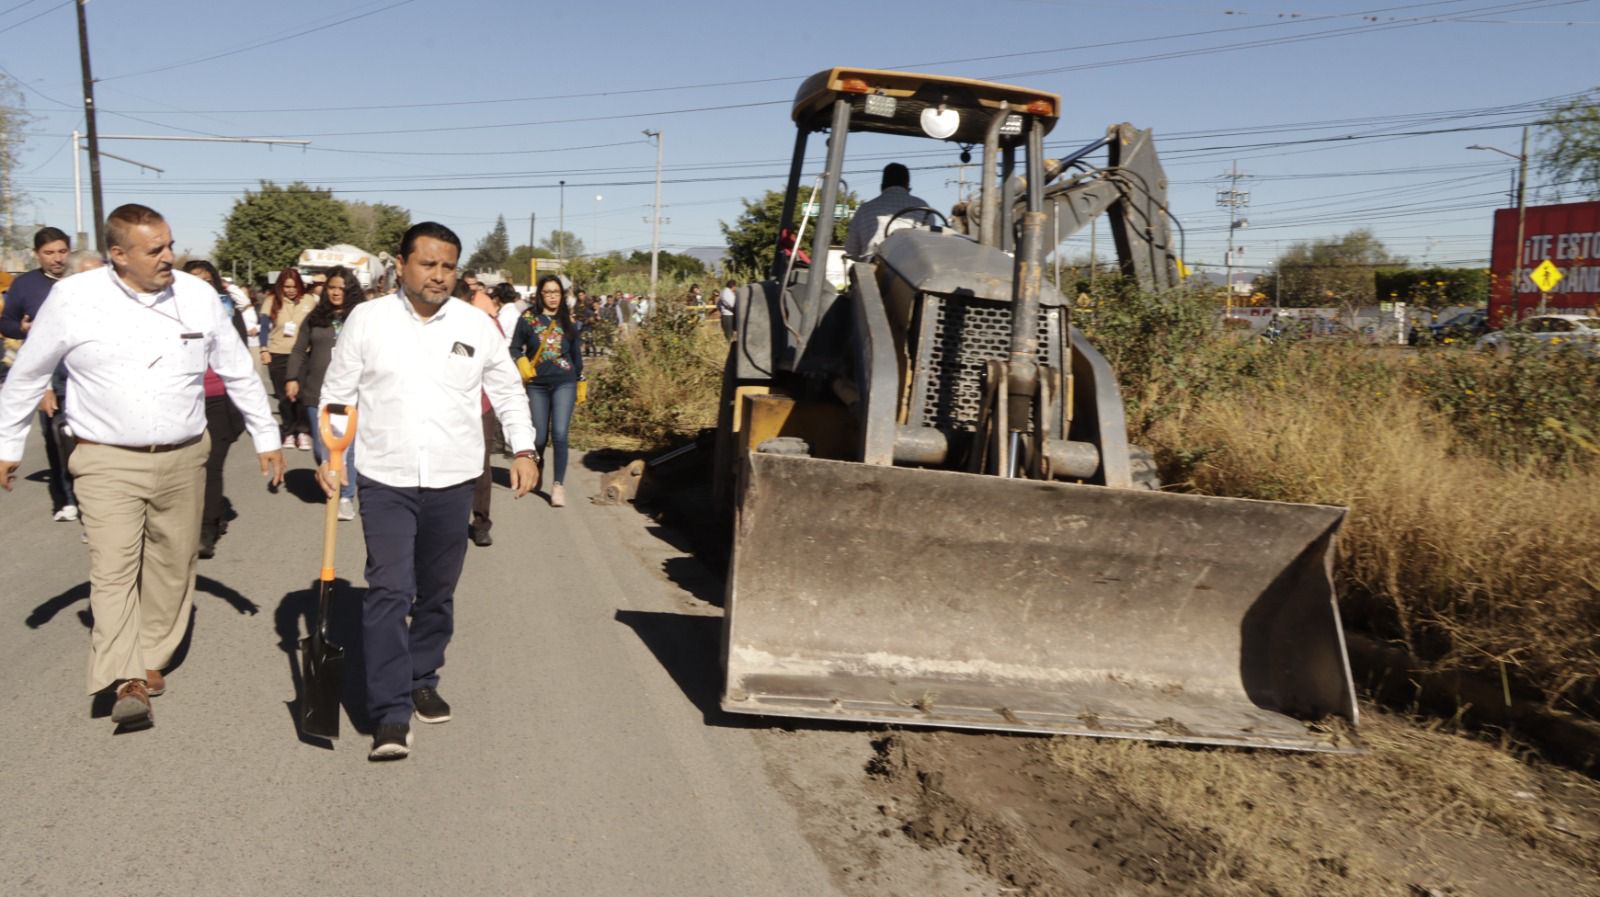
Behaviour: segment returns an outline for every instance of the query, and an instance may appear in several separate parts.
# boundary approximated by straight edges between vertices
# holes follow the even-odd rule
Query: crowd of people
[[[354,271],[337,267],[309,277],[289,266],[260,288],[240,289],[202,258],[175,264],[171,228],[156,210],[129,203],[106,218],[107,257],[72,251],[66,233],[45,227],[34,238],[38,268],[15,279],[5,296],[0,333],[22,342],[0,394],[0,488],[10,491],[35,417],[45,441],[53,519],[78,523],[88,548],[92,628],[88,693],[109,695],[113,723],[134,729],[152,722],[151,698],[166,692],[168,667],[187,628],[198,560],[212,557],[229,524],[222,474],[231,445],[248,432],[262,473],[275,488],[284,479],[284,448],[314,452],[318,482],[345,521],[360,516],[368,556],[362,622],[368,719],[374,725],[371,759],[403,758],[411,746],[410,721],[444,722],[451,710],[438,691],[439,672],[452,629],[453,597],[469,542],[490,546],[491,459],[498,450],[510,456],[511,490],[519,498],[538,488],[554,508],[564,507],[570,421],[586,390],[587,335],[597,329],[638,327],[652,314],[648,298],[621,293],[591,297],[554,274],[541,277],[526,300],[509,284],[488,285],[470,272],[458,272],[461,240],[442,224],[413,225],[399,248],[395,290],[373,297]],[[324,411],[341,428],[346,408],[357,408],[354,439],[337,474],[318,425]]]

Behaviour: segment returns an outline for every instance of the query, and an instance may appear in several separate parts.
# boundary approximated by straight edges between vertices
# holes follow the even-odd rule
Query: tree
[[[659,276],[668,278],[706,276],[709,272],[703,262],[692,256],[662,250],[657,257],[657,267]],[[636,250],[628,258],[626,264],[638,267],[645,271],[649,270],[651,255],[648,251]]]
[[[744,210],[732,225],[720,222],[722,232],[728,244],[730,267],[734,270],[766,273],[770,268],[774,256],[784,194],[778,191],[768,191],[758,201],[742,200]],[[850,222],[846,219],[835,220],[833,240],[834,244],[843,244]],[[844,191],[838,201],[852,207],[859,204],[854,193]],[[810,200],[812,191],[811,187],[802,187],[799,192],[799,201],[802,205]],[[810,235],[808,231],[804,241],[809,247]]]
[[[1541,143],[1545,144],[1539,164],[1560,192],[1560,185],[1570,186],[1574,191],[1592,198],[1600,198],[1600,86],[1558,108],[1541,130]]]
[[[504,268],[514,281],[520,282],[526,279],[531,269],[530,264],[532,258],[536,257],[533,249],[526,244],[521,244],[511,251]]]
[[[347,201],[343,203],[349,225],[348,232],[344,241],[371,252],[387,252],[393,255],[397,254],[400,242],[412,222],[409,211],[390,204]]]
[[[584,244],[574,232],[556,229],[552,230],[550,234],[539,246],[549,254],[541,257],[570,259],[585,255]]]
[[[1376,271],[1383,267],[1404,267],[1408,262],[1402,257],[1392,256],[1369,229],[1356,229],[1341,237],[1293,244],[1278,259],[1275,273],[1257,278],[1256,289],[1283,306],[1300,307],[1371,304],[1377,300]]]
[[[1479,306],[1488,304],[1490,281],[1488,269],[1479,268],[1431,268],[1379,269],[1376,273],[1376,286],[1379,299],[1387,301],[1402,301],[1414,306],[1438,309],[1453,306]]]
[[[504,269],[511,255],[508,232],[504,216],[500,215],[490,233],[480,240],[464,267],[465,271],[499,271]]]
[[[12,248],[27,249],[32,244],[16,233],[16,213],[25,198],[16,186],[14,176],[18,166],[25,129],[33,120],[24,107],[22,96],[9,78],[0,74],[0,226],[0,255]]]
[[[259,275],[295,264],[303,249],[326,247],[340,242],[348,236],[350,225],[344,205],[326,189],[314,188],[297,181],[284,188],[264,179],[256,192],[247,191],[234,205],[226,220],[223,235],[217,244],[216,259],[219,268],[226,270],[235,266],[242,271],[250,270]]]

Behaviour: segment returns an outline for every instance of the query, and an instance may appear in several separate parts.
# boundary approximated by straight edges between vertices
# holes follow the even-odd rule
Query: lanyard
[[[187,332],[188,326],[181,317],[181,311],[169,313],[155,306],[165,298],[171,299],[174,309],[177,310],[177,301],[174,287],[170,285],[159,293],[155,294],[155,301],[147,306],[134,291],[130,289],[112,269],[108,268],[108,275],[119,290],[139,307],[179,324],[186,331],[181,335],[185,339],[199,338],[203,334]]]

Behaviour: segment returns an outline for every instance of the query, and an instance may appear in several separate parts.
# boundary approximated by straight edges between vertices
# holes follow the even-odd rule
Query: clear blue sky
[[[1007,81],[1061,93],[1065,112],[1049,146],[1065,152],[1122,120],[1155,129],[1192,264],[1222,265],[1229,218],[1215,203],[1223,172],[1237,159],[1252,199],[1240,237],[1245,265],[1264,266],[1288,243],[1370,226],[1391,249],[1422,263],[1487,264],[1492,209],[1506,203],[1514,160],[1464,147],[1481,142],[1517,152],[1521,124],[1539,118],[1543,104],[1600,85],[1600,0],[1392,2],[1220,3],[1024,0],[885,2],[615,2],[542,4],[483,0],[284,0],[274,3],[96,0],[87,6],[102,134],[266,135],[311,139],[309,149],[106,140],[101,149],[166,169],[161,177],[108,158],[104,163],[107,208],[132,200],[152,205],[171,219],[180,250],[208,253],[235,198],[261,179],[331,187],[343,198],[393,203],[456,228],[470,248],[504,214],[514,243],[526,242],[532,212],[541,238],[558,223],[564,178],[565,223],[594,250],[648,247],[654,152],[641,129],[665,132],[664,247],[678,249],[722,243],[718,223],[738,216],[739,200],[781,186],[793,137],[787,107],[801,78],[833,64],[904,68]],[[36,115],[17,182],[33,203],[23,217],[73,230],[72,166],[67,134],[82,121],[75,19],[70,0],[0,0],[0,65],[21,82],[28,109]],[[943,208],[955,198],[955,156],[953,145],[902,140],[851,143],[861,153],[942,152],[912,158],[914,191]],[[876,193],[876,175],[853,175],[857,192]]]

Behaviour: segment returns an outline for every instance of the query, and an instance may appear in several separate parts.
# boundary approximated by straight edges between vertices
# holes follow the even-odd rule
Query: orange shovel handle
[[[339,480],[343,478],[345,463],[345,453],[355,438],[357,419],[357,408],[338,404],[322,407],[319,414],[319,427],[321,438],[328,451],[327,465]],[[336,541],[338,499],[337,495],[328,499],[325,514],[322,564],[319,579],[324,582],[332,582],[334,578],[334,561]],[[331,424],[331,413],[347,414],[348,420],[344,434],[338,437],[334,435]]]

